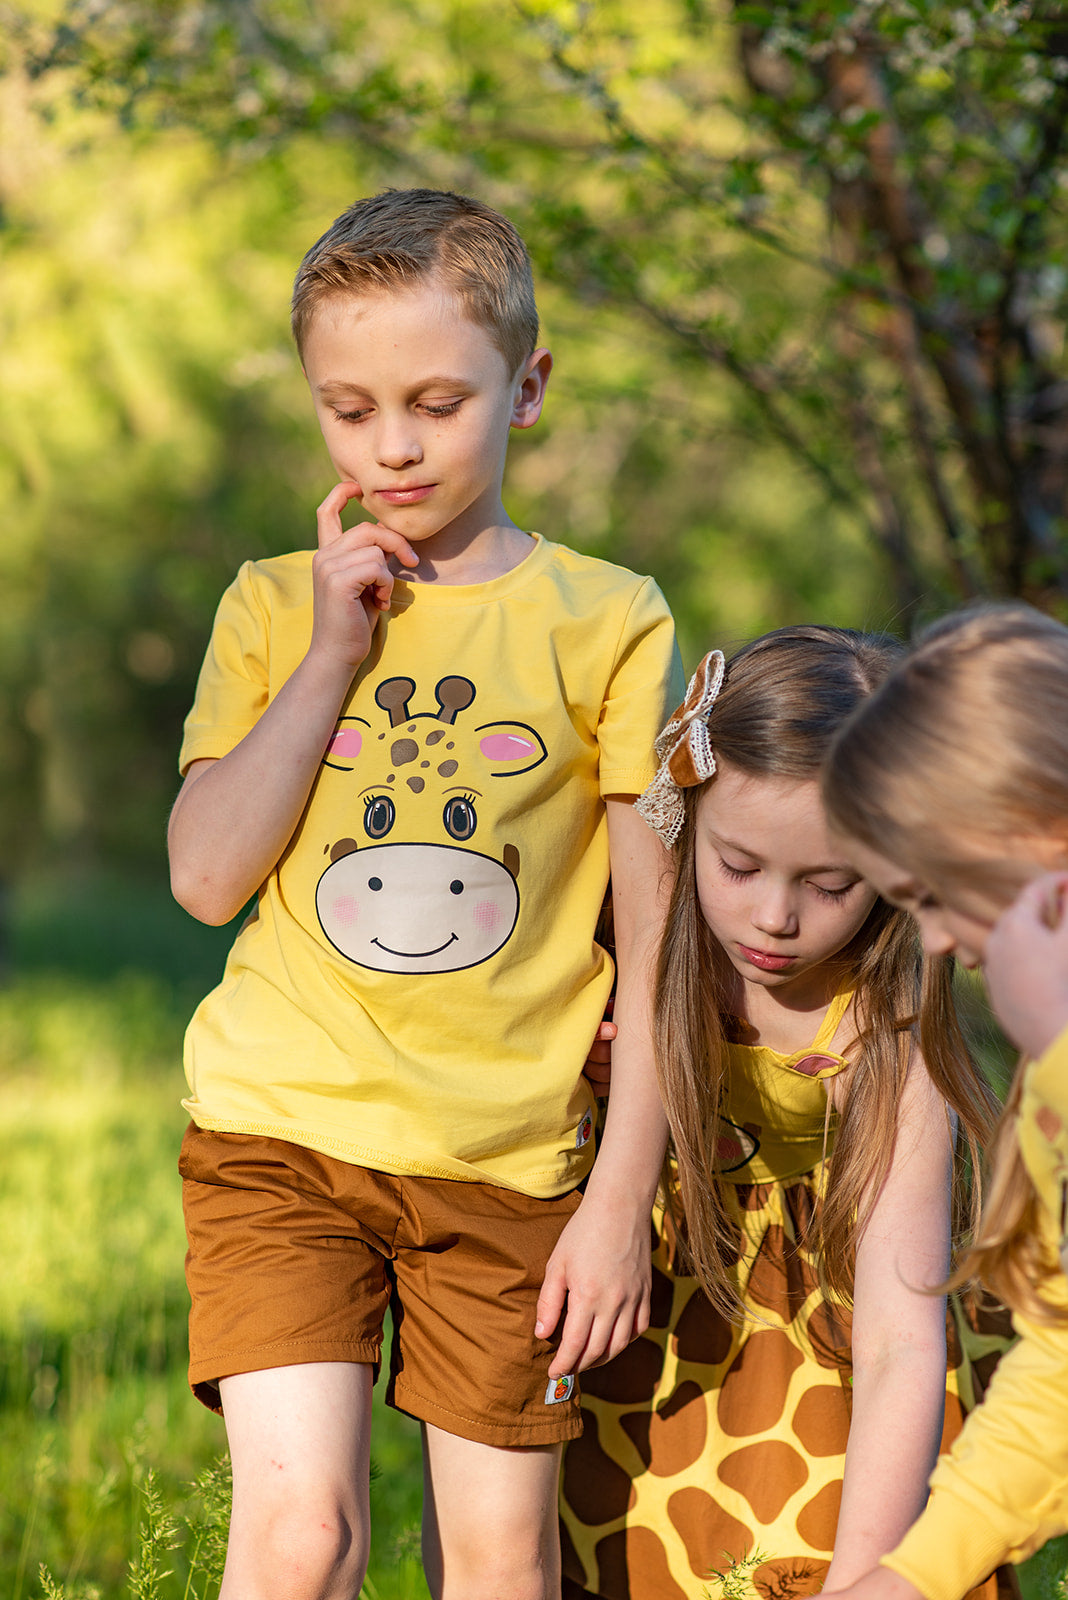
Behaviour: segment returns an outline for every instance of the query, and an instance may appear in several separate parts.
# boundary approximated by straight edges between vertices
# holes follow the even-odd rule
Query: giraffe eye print
[[[369,837],[376,840],[384,838],[393,827],[396,816],[395,806],[391,798],[385,795],[370,795],[366,802],[364,818],[364,827]]]
[[[450,836],[459,841],[465,841],[471,838],[477,827],[477,817],[471,796],[454,796],[447,801],[443,811],[443,819],[445,827]]]

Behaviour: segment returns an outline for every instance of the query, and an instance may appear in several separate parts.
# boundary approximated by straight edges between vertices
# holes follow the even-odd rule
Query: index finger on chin
[[[354,480],[345,480],[335,485],[318,507],[316,512],[318,549],[322,549],[332,544],[342,536],[341,513],[352,498],[361,498],[360,486]]]

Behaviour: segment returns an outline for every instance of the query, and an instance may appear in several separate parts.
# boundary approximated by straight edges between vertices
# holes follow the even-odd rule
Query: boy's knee
[[[365,1576],[369,1544],[367,1520],[328,1503],[306,1503],[300,1500],[275,1508],[232,1536],[220,1600],[327,1600],[357,1600]]]

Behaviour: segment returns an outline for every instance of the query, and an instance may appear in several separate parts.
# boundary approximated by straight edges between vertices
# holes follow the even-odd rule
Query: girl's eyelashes
[[[833,901],[840,901],[852,891],[860,880],[854,880],[840,887],[830,888],[809,880],[809,885],[819,897]],[[743,881],[751,878],[759,872],[759,867],[742,868],[734,866],[721,856],[720,866],[724,876],[733,881]]]
[[[755,875],[759,869],[757,867],[745,868],[734,867],[724,859],[720,857],[720,866],[725,876],[735,881],[745,880]]]
[[[820,897],[832,900],[841,900],[853,890],[859,880],[855,881],[838,888],[830,888],[814,883],[810,885]]]

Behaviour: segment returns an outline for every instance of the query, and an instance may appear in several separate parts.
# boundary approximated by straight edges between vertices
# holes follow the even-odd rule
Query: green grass
[[[7,983],[0,988],[0,1442],[0,1596],[12,1600],[213,1600],[226,1494],[223,1425],[190,1397],[185,1378],[187,1301],[182,1272],[184,1245],[176,1161],[182,1132],[180,1040],[191,1005],[217,975],[232,930],[201,930],[172,905],[161,886],[88,878],[77,884],[41,883],[14,898]],[[426,1600],[418,1552],[421,1469],[417,1427],[383,1406],[378,1388],[373,1429],[372,1552],[364,1600]],[[1068,1542],[1060,1539],[1021,1569],[1025,1600],[1064,1600]]]

